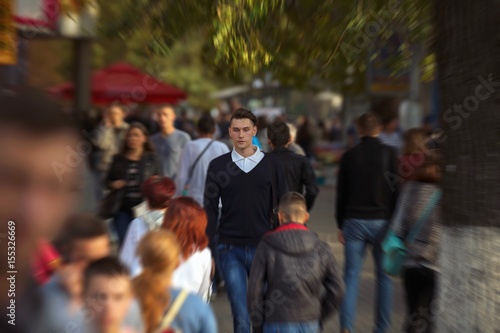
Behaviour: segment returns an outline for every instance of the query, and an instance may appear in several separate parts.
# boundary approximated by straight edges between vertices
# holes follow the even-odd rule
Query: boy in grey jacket
[[[344,291],[344,285],[336,262],[330,247],[304,225],[309,218],[304,197],[297,192],[290,192],[281,197],[278,214],[280,225],[277,229],[266,234],[263,238],[257,249],[250,275],[247,294],[247,301],[253,332],[286,332],[290,333],[319,332],[324,321],[333,315],[341,303]]]

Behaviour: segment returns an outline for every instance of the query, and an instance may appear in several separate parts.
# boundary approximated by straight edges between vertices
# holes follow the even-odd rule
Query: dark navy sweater
[[[278,200],[287,191],[285,175],[278,160],[268,154],[248,173],[243,172],[232,160],[230,152],[213,160],[209,166],[206,179],[204,204],[208,219],[207,232],[211,248],[215,247],[214,238],[217,233],[219,237],[218,243],[239,246],[257,246],[264,234],[273,228],[270,217],[274,208],[277,208]],[[220,224],[217,226],[219,212],[218,207],[220,197],[222,204]]]

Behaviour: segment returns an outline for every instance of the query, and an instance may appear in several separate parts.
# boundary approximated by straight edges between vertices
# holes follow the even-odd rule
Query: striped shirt
[[[433,184],[413,181],[409,181],[403,185],[398,201],[395,213],[393,217],[392,227],[398,237],[405,239],[420,216],[432,195],[439,187]],[[437,260],[441,238],[442,226],[442,207],[439,201],[424,223],[414,242],[409,247],[409,252],[405,266],[411,266],[422,265],[432,269],[437,270]]]

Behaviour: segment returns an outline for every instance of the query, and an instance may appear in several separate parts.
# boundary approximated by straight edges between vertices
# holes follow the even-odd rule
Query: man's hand
[[[345,241],[343,231],[339,229],[338,232],[338,241],[343,245],[345,245]]]

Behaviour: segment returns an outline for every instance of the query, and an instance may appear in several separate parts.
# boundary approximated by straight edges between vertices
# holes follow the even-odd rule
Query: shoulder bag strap
[[[170,327],[171,325],[188,296],[189,292],[187,290],[183,289],[182,289],[178,295],[168,311],[164,317],[160,325],[158,332],[160,332]]]
[[[196,166],[200,159],[212,144],[215,140],[211,140],[203,150],[197,157],[193,164],[192,165],[189,170],[188,177],[188,181],[187,179],[186,185],[189,185],[194,172],[194,170]]]
[[[424,223],[429,217],[431,213],[439,201],[442,195],[442,190],[436,190],[433,194],[424,208],[419,218],[412,229],[411,229],[406,241],[409,244],[413,243],[416,237],[419,233]]]

